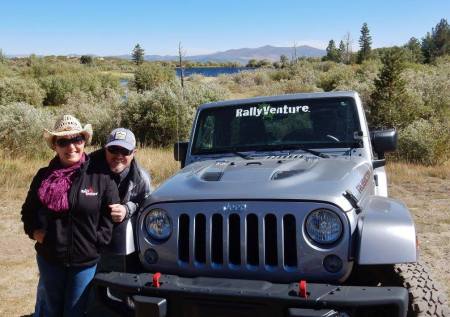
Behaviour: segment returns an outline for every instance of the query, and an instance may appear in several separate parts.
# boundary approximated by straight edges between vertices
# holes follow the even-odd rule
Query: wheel
[[[443,291],[433,279],[427,264],[417,262],[409,264],[370,266],[357,266],[348,281],[351,285],[368,286],[400,286],[404,287],[408,290],[409,298],[408,317],[450,317],[450,311],[447,304],[446,295]]]
[[[440,289],[432,277],[428,268],[425,264],[417,263],[413,263],[411,264],[403,264],[394,266],[395,273],[397,274],[404,287],[408,289],[409,297],[409,306],[408,317],[421,317],[430,316],[443,317],[450,316],[450,311],[446,300],[446,296],[442,289]]]

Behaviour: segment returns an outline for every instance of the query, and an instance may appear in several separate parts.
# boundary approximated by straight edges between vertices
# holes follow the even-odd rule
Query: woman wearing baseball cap
[[[119,202],[118,190],[107,169],[90,163],[84,151],[85,145],[89,144],[92,138],[92,128],[90,123],[83,127],[77,119],[70,115],[65,115],[56,121],[54,130],[44,130],[44,137],[47,144],[56,154],[47,167],[41,168],[34,177],[21,212],[25,232],[31,239],[36,240],[37,262],[40,274],[40,286],[42,293],[37,295],[43,297],[44,305],[36,304],[42,309],[41,314],[45,316],[82,316],[85,312],[87,300],[87,288],[94,275],[99,257],[99,248],[110,243],[113,226],[108,205]]]

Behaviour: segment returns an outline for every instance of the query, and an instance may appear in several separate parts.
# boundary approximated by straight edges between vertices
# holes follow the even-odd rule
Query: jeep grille
[[[139,218],[140,236],[138,241],[141,262],[148,271],[187,276],[207,276],[233,278],[261,279],[269,281],[287,282],[305,278],[312,280],[337,280],[347,274],[352,267],[348,260],[350,241],[350,232],[345,214],[336,207],[327,203],[304,201],[281,201],[195,201],[162,203],[156,204],[142,213]],[[307,214],[318,208],[330,208],[339,214],[344,225],[344,235],[336,244],[321,248],[311,243],[305,235],[303,227]],[[171,217],[173,225],[173,231],[169,239],[164,242],[152,241],[144,227],[146,214],[153,208],[160,208],[167,211]],[[323,259],[330,254],[339,256],[344,262],[344,268],[338,273],[327,272],[323,266]],[[152,248],[158,255],[158,262],[153,264],[146,261],[145,252]]]
[[[226,215],[216,213],[209,215],[200,213],[195,215],[181,214],[179,218],[178,235],[178,259],[182,262],[211,263],[213,266],[227,264],[238,266],[243,265],[256,267],[262,264],[268,267],[282,266],[287,267],[297,267],[296,221],[295,216],[291,214],[282,215],[268,214],[259,219],[257,215],[252,213],[246,214],[240,214],[234,213]],[[194,259],[188,258],[190,253]],[[189,251],[192,246],[192,252]]]

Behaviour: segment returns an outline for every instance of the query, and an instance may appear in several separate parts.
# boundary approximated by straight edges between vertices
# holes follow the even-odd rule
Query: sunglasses
[[[109,153],[117,155],[118,154],[120,154],[124,156],[128,156],[132,154],[133,152],[133,150],[129,150],[119,146],[111,146],[106,148]]]
[[[84,136],[80,135],[69,139],[66,138],[56,139],[55,143],[60,147],[65,147],[71,144],[77,145],[81,145],[85,140]]]

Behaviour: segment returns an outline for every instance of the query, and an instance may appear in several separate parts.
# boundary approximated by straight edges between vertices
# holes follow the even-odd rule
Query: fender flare
[[[396,200],[385,197],[377,196],[373,196],[368,198],[363,207],[363,212],[358,220],[358,224],[357,228],[359,235],[359,240],[357,246],[357,253],[356,257],[357,261],[360,265],[391,264],[408,263],[417,261],[417,244],[415,226],[411,214],[406,206],[402,203]]]

